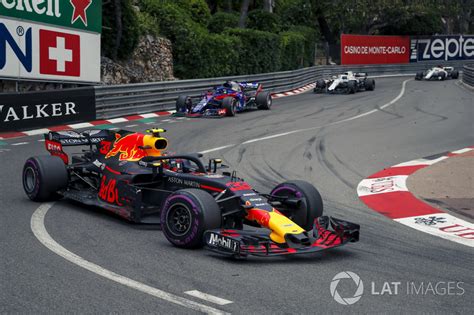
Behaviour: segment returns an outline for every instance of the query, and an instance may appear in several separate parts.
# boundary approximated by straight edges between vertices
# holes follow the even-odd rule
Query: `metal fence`
[[[370,75],[413,74],[438,64],[440,62],[418,62],[420,63],[389,65],[341,66],[318,66],[289,71],[252,75],[199,79],[170,81],[150,83],[104,86],[96,86],[96,105],[98,118],[112,118],[126,115],[139,114],[163,110],[174,109],[176,99],[180,95],[187,95],[193,97],[197,97],[204,91],[222,83],[227,80],[246,81],[256,81],[262,83],[265,89],[272,92],[281,92],[291,90],[314,82],[318,79],[337,74],[346,71],[366,72]],[[443,62],[443,65],[450,65],[460,69],[463,65],[464,61]]]
[[[463,70],[462,79],[463,83],[467,84],[473,87],[474,87],[474,63],[472,64],[470,64],[464,65]]]

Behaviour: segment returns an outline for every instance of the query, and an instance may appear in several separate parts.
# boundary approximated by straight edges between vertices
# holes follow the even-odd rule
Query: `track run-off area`
[[[63,200],[52,204],[40,204],[29,201],[22,190],[21,173],[24,161],[31,156],[46,154],[41,135],[0,141],[1,174],[0,269],[0,312],[13,312],[166,313],[334,313],[344,311],[363,313],[398,312],[467,313],[474,308],[474,278],[472,274],[473,248],[415,230],[391,220],[365,206],[357,196],[357,185],[366,177],[392,165],[447,151],[474,146],[474,93],[453,80],[437,82],[415,81],[407,77],[377,78],[375,91],[346,95],[316,95],[311,92],[275,99],[271,111],[249,111],[232,118],[214,119],[182,119],[160,117],[114,124],[106,127],[143,131],[150,127],[165,127],[170,144],[169,150],[177,153],[202,152],[206,157],[219,157],[260,192],[268,192],[279,183],[291,179],[305,179],[319,188],[325,204],[324,214],[361,224],[360,241],[334,250],[304,256],[248,259],[243,261],[224,258],[203,250],[182,250],[169,245],[158,226],[131,224],[106,212]],[[332,298],[330,286],[334,277],[345,270],[357,274],[364,285],[363,295],[354,305],[341,305]],[[353,296],[357,286],[338,286],[340,296]],[[429,284],[438,286],[435,291],[426,290]],[[386,282],[391,286],[390,292],[382,290]]]

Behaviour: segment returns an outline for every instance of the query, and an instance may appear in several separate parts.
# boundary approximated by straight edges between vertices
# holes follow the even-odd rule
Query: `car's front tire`
[[[178,247],[185,248],[196,248],[204,246],[203,236],[205,231],[221,227],[221,212],[218,205],[213,197],[208,193],[202,190],[196,189],[183,189],[175,192],[166,199],[165,204],[161,212],[161,224],[163,233],[170,243]]]
[[[222,108],[224,108],[226,112],[225,115],[229,117],[231,117],[235,116],[236,108],[236,104],[237,100],[235,98],[231,97],[227,97],[222,100]]]
[[[190,97],[189,96],[181,95],[183,96],[179,96],[176,102],[176,112],[181,112],[183,113],[189,111],[192,106],[192,102]]]
[[[62,159],[56,156],[39,156],[35,157],[31,157],[25,162],[22,175],[24,191],[29,198],[34,201],[48,201],[57,199],[59,190],[67,187],[68,183],[68,173],[65,165]]]
[[[312,230],[315,219],[323,215],[323,202],[321,196],[316,188],[311,184],[305,181],[299,180],[294,180],[282,183],[278,185],[271,191],[270,195],[274,196],[287,197],[291,199],[300,199],[301,201],[299,205],[285,206],[286,211],[281,210],[294,222],[307,231]]]

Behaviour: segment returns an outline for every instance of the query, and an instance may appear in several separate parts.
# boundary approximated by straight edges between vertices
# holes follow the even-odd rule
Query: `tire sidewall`
[[[281,193],[287,191],[291,192],[293,197],[294,196],[302,199],[302,204],[299,209],[296,209],[291,218],[294,222],[307,231],[312,229],[315,219],[323,215],[323,203],[320,194],[314,186],[304,181],[289,181],[278,185],[271,191],[272,196],[276,193],[282,195]]]
[[[25,193],[26,193],[29,198],[33,200],[37,200],[40,198],[41,194],[41,174],[40,167],[35,159],[28,159],[25,163],[22,174],[22,181]],[[26,172],[28,168],[31,168],[35,176],[34,188],[32,191],[28,191],[26,185]]]
[[[215,205],[216,209],[209,209],[212,205],[208,205],[206,210],[206,202],[210,202],[210,200],[199,200],[203,197],[201,193],[196,194],[185,190],[180,190],[169,196],[166,200],[160,215],[162,230],[169,242],[178,247],[191,248],[201,247],[203,244],[203,235],[206,230],[216,228],[220,226],[220,216],[219,219],[219,224],[215,219],[215,212],[218,208],[217,203]],[[171,232],[171,229],[168,224],[168,219],[170,214],[170,210],[177,205],[185,206],[191,215],[190,222],[190,228],[182,235],[176,235]],[[211,195],[208,196],[215,202]],[[210,210],[214,211],[213,213],[209,213]],[[201,192],[206,194],[206,192]]]

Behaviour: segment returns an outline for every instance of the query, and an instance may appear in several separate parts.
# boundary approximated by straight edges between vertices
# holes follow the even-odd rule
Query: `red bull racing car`
[[[178,97],[176,104],[176,115],[180,116],[184,115],[190,117],[214,117],[233,116],[237,113],[253,108],[265,110],[269,110],[272,105],[272,98],[271,93],[263,90],[263,86],[258,83],[239,82],[231,81],[227,81],[222,85],[217,87],[202,94],[198,102],[193,102],[192,98],[185,95]]]
[[[27,196],[34,201],[45,201],[63,197],[88,205],[101,207],[133,222],[150,223],[159,223],[166,238],[175,246],[185,248],[205,247],[218,253],[236,257],[245,257],[249,255],[266,256],[310,253],[331,248],[359,240],[359,225],[323,215],[323,205],[321,197],[315,187],[308,183],[300,180],[289,181],[279,184],[268,194],[259,193],[234,172],[217,172],[224,168],[219,159],[212,159],[204,166],[199,153],[189,154],[167,155],[164,151],[169,143],[161,134],[165,130],[153,129],[144,134],[130,131],[90,130],[79,133],[74,131],[50,132],[45,135],[45,146],[50,155],[32,157],[27,160],[23,169],[23,186]],[[78,146],[84,149],[81,154],[67,154],[65,148]]]

